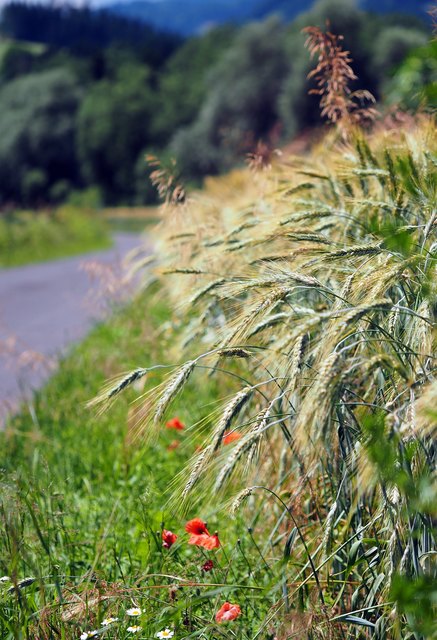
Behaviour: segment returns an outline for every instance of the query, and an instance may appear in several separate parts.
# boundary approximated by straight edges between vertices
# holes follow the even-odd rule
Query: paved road
[[[122,263],[124,257],[141,243],[139,235],[129,233],[117,233],[114,237],[114,246],[109,250],[48,262],[0,270],[0,425],[6,413],[16,408],[19,398],[29,393],[46,379],[55,366],[55,357],[64,351],[66,347],[84,337],[96,321],[107,313],[111,296],[119,290],[118,284],[125,273]]]

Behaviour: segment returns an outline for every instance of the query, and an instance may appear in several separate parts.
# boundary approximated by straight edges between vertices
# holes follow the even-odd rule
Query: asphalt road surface
[[[0,426],[6,414],[17,409],[20,399],[32,397],[32,390],[42,385],[55,368],[57,357],[64,352],[68,346],[84,337],[98,320],[103,319],[122,291],[127,292],[134,287],[125,283],[119,287],[127,272],[123,260],[127,254],[142,243],[138,234],[118,233],[114,236],[114,244],[111,249],[53,261],[0,270]]]

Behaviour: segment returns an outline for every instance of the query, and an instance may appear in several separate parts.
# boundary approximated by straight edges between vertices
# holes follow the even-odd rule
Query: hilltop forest
[[[429,45],[429,26],[417,17],[387,14],[380,16],[359,10],[351,0],[323,0],[289,24],[276,15],[244,26],[223,25],[197,36],[186,38],[108,12],[79,8],[13,3],[4,6],[1,19],[0,64],[0,205],[4,210],[22,206],[35,208],[64,201],[76,193],[89,193],[102,204],[137,204],[153,202],[155,195],[147,179],[146,153],[156,154],[165,161],[175,156],[186,181],[198,182],[204,175],[221,173],[246,156],[261,139],[278,146],[318,122],[318,97],[309,95],[307,75],[311,64],[301,31],[305,25],[324,25],[329,15],[331,30],[344,36],[344,47],[350,50],[358,80],[354,88],[366,87],[385,105],[397,103],[406,108],[427,107],[435,100],[431,82],[436,70],[435,42]]]

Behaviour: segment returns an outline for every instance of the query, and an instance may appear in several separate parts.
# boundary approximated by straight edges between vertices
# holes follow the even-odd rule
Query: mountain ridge
[[[132,0],[107,5],[105,9],[122,16],[141,21],[148,22],[153,26],[187,36],[198,34],[213,26],[229,22],[237,24],[242,24],[249,21],[262,19],[273,13],[281,14],[286,21],[292,20],[300,14],[310,9],[315,4],[315,0],[247,0],[243,3],[238,3],[233,0],[201,0],[185,0],[183,6],[179,0]],[[426,11],[430,4],[429,0],[359,0],[358,5],[361,9],[378,13],[406,13],[421,17],[426,17]]]

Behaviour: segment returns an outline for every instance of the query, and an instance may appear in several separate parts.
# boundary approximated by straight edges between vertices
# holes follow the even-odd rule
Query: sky
[[[37,3],[43,2],[48,4],[52,4],[56,6],[61,6],[66,4],[74,6],[86,6],[99,7],[111,4],[114,4],[115,0],[55,0],[22,0],[28,3],[34,1]],[[0,0],[0,7],[7,4],[12,0]],[[161,0],[146,0],[149,2],[161,2]],[[183,5],[184,0],[176,0],[179,4]],[[128,2],[132,0],[116,0],[118,2]]]

